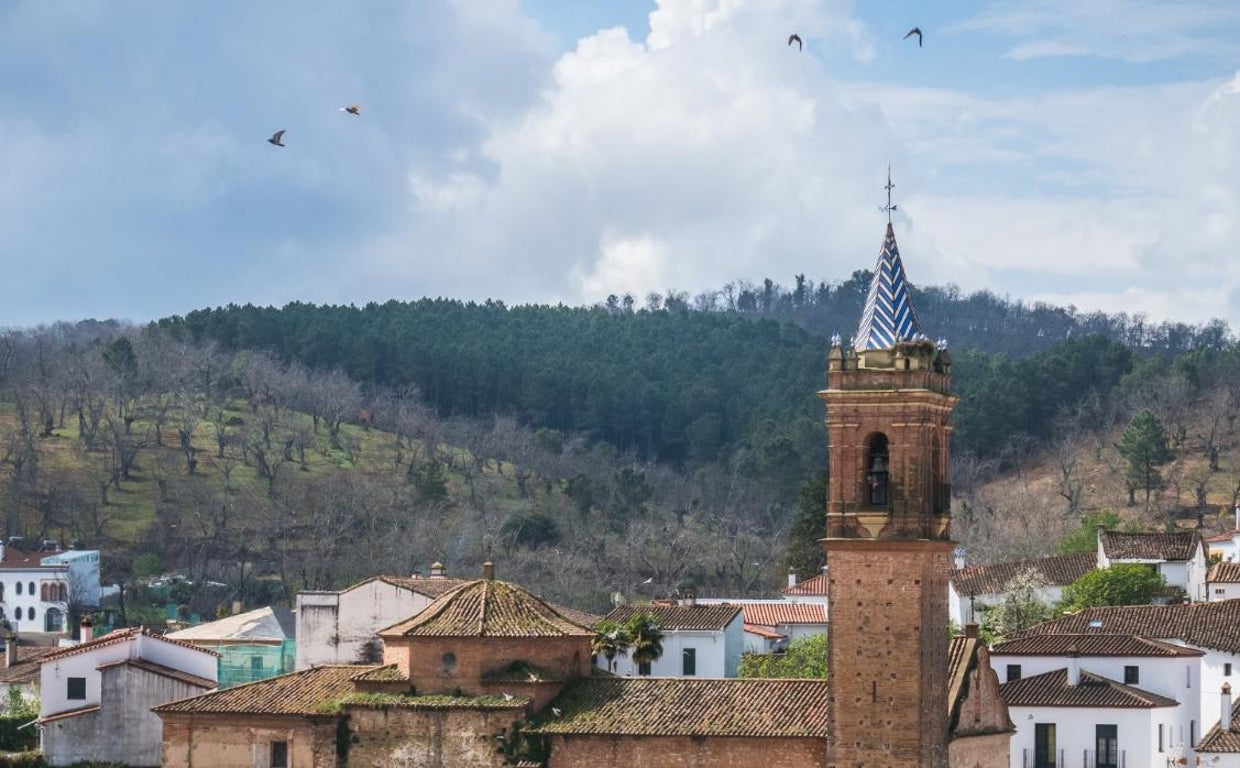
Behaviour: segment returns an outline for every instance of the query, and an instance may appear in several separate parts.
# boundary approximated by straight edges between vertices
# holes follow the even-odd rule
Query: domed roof
[[[379,632],[382,637],[546,637],[593,636],[593,630],[568,617],[552,606],[517,585],[491,579],[483,579],[469,582],[441,596],[416,615]]]

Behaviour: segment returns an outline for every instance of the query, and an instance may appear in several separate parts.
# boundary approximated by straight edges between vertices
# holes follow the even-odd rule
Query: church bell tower
[[[947,586],[950,552],[950,418],[957,399],[950,394],[950,359],[944,343],[935,344],[923,335],[912,302],[890,219],[857,333],[847,348],[835,336],[828,355],[828,388],[818,393],[825,404],[830,449],[825,548],[831,625],[829,659],[832,742],[830,764],[838,768],[946,768],[948,731],[947,672],[948,629]]]

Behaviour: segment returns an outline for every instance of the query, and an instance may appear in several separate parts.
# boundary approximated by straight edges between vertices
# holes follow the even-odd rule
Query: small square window
[[[83,677],[69,677],[67,680],[67,699],[72,700],[86,700],[86,679]]]
[[[651,662],[647,661],[641,661],[638,665],[638,674],[642,676],[650,676],[652,670],[651,666]]]
[[[1139,667],[1135,665],[1124,666],[1124,683],[1128,685],[1136,685],[1140,683]]]
[[[270,768],[288,768],[288,746],[286,741],[272,741],[270,747]]]
[[[1021,678],[1021,665],[1017,664],[1006,664],[1006,678],[1005,682],[1012,682]]]
[[[1232,663],[1224,663],[1224,676],[1231,676],[1232,672]]]

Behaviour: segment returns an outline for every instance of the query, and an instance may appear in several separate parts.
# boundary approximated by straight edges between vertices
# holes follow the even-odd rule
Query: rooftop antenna
[[[887,195],[887,202],[886,206],[881,206],[880,211],[884,212],[887,216],[887,220],[890,225],[892,212],[898,210],[898,206],[892,203],[892,191],[895,187],[891,179],[891,168],[889,163],[887,177],[887,183],[885,187]]]

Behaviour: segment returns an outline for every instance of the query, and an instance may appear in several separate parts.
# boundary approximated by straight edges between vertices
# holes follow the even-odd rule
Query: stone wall
[[[824,768],[827,764],[825,739],[797,738],[711,737],[646,737],[578,736],[556,736],[552,738],[549,768],[699,768],[753,768],[757,766],[794,766],[798,768]]]
[[[1009,768],[1011,733],[1001,733],[952,739],[948,747],[950,768]]]
[[[162,760],[163,768],[264,768],[270,765],[271,742],[282,741],[287,742],[289,765],[305,768],[336,768],[336,718],[310,719],[297,716],[280,716],[166,713],[164,717]]]
[[[506,765],[501,750],[505,742],[496,736],[508,736],[512,725],[523,716],[522,710],[416,709],[397,707],[347,706],[350,737],[347,765],[374,768],[496,768]]]

